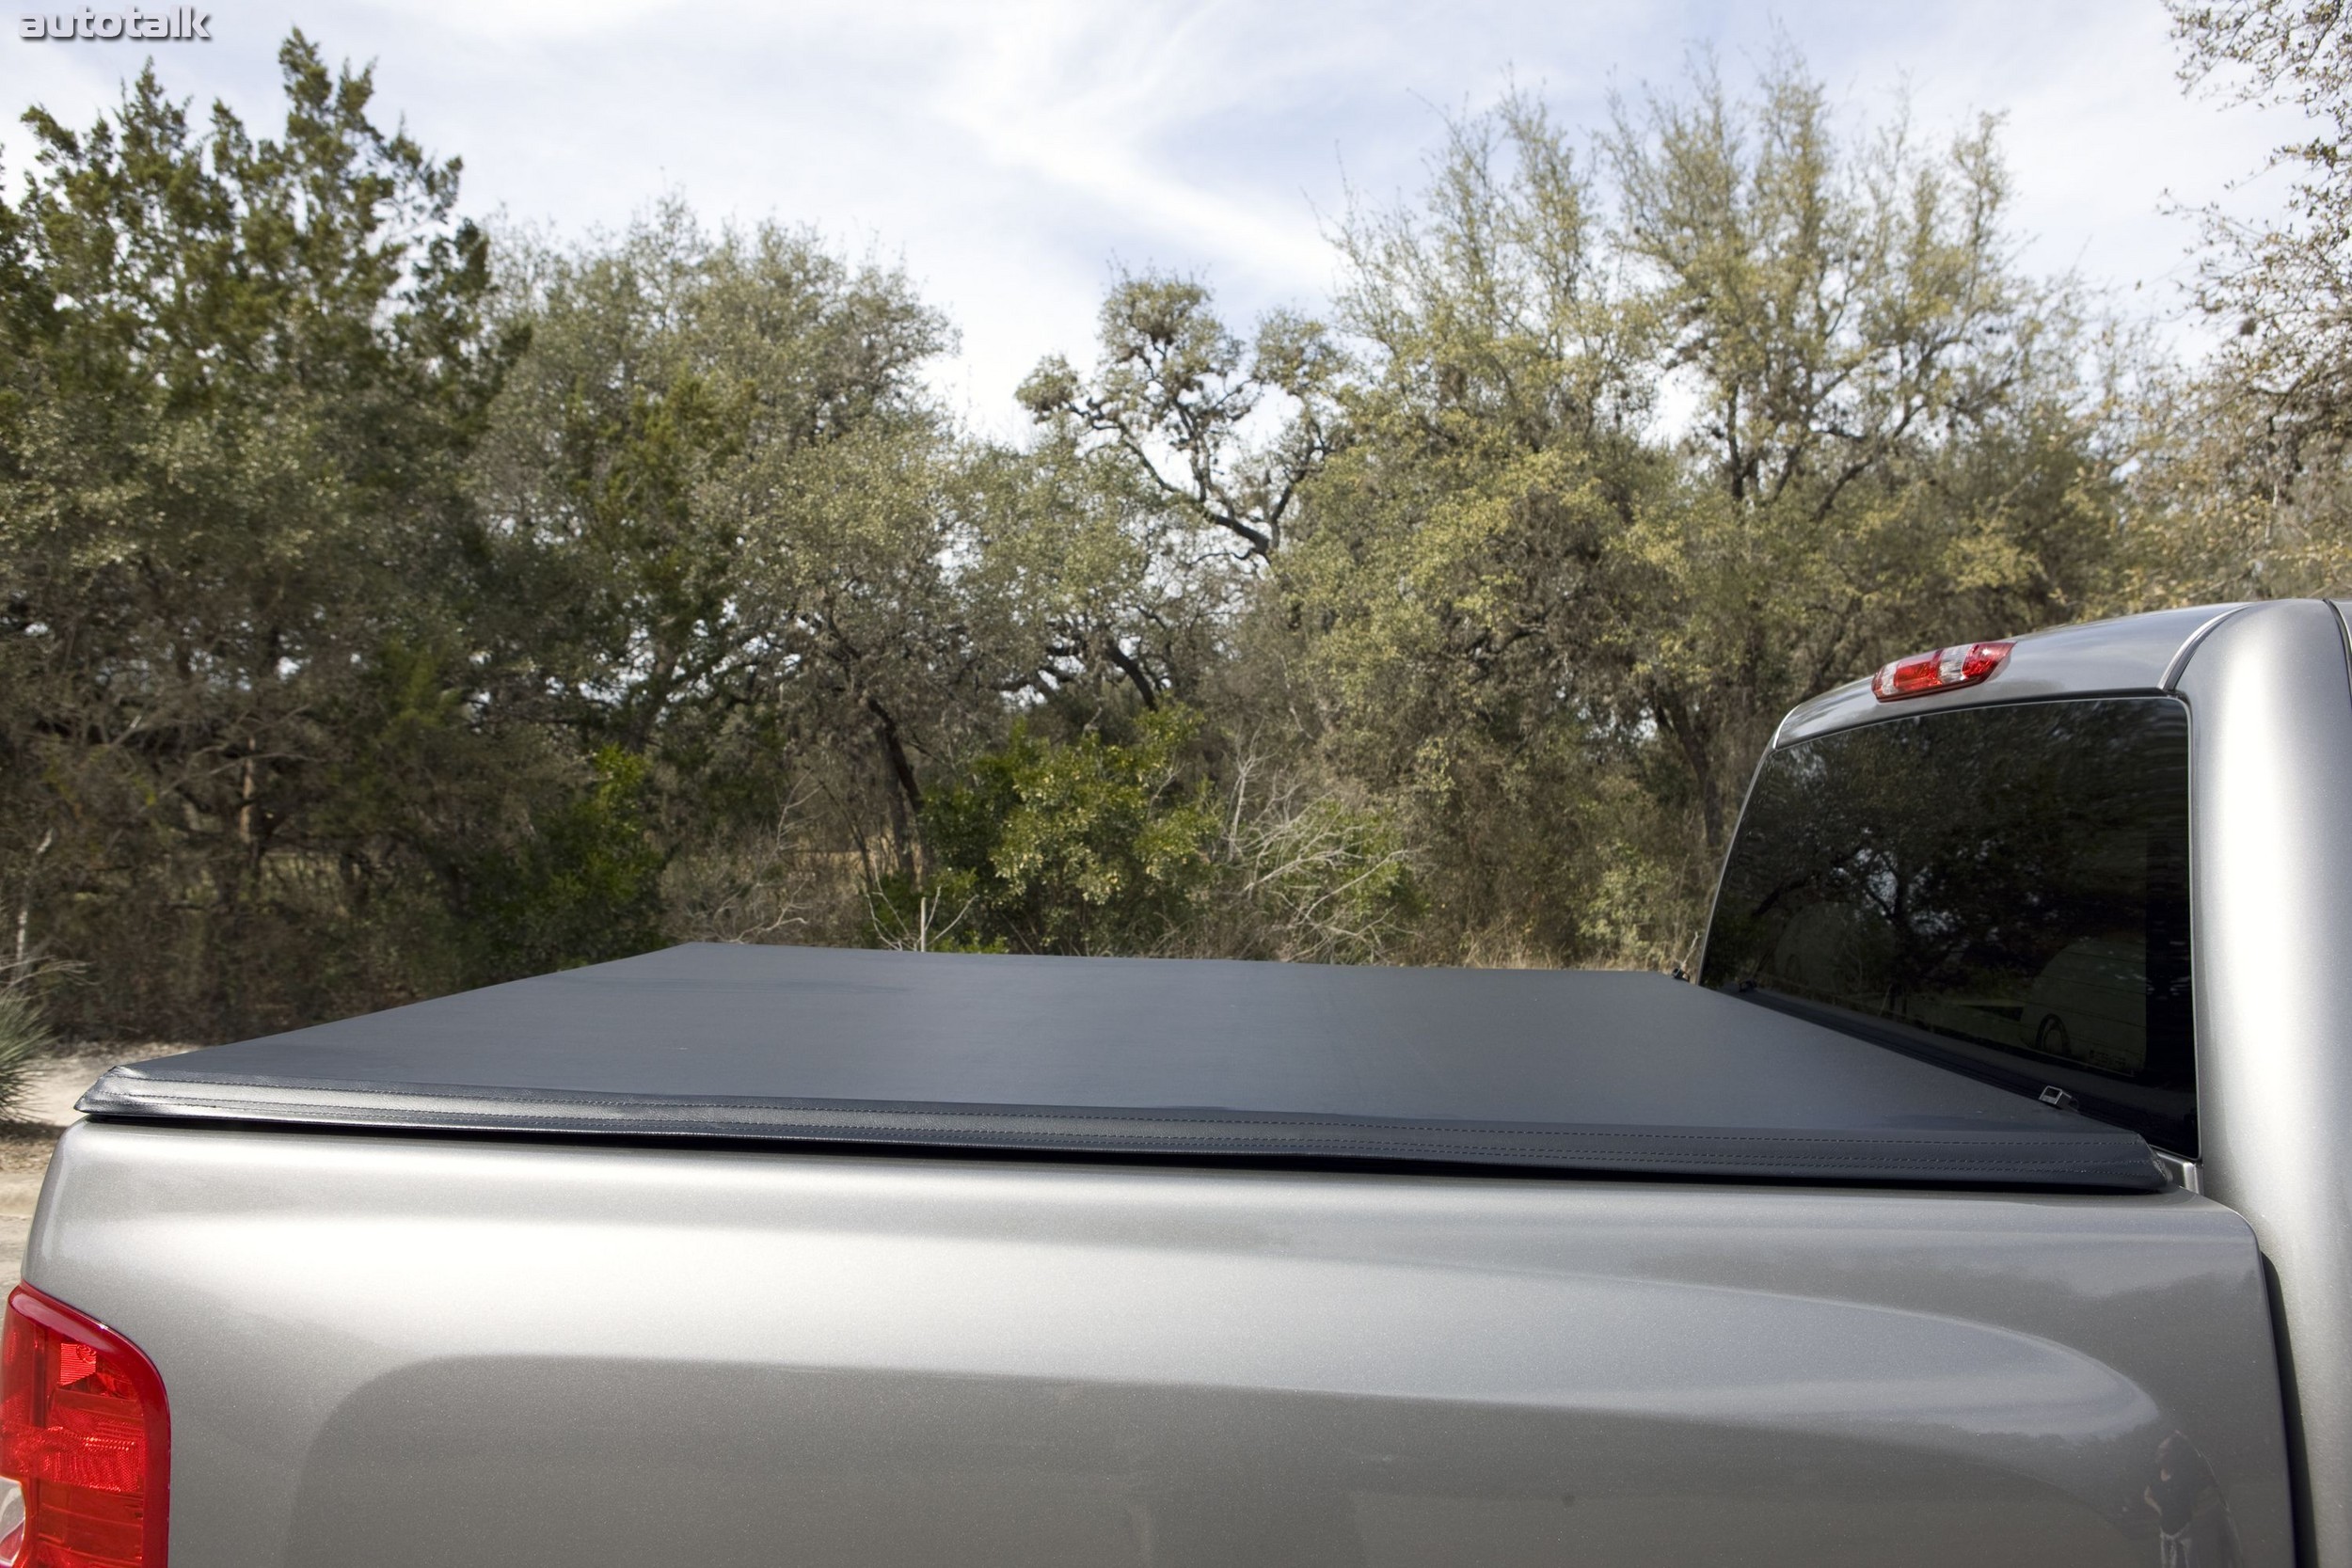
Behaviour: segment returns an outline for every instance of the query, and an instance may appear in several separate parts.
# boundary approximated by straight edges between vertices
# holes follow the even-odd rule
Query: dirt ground
[[[28,1089],[17,1119],[0,1120],[0,1292],[18,1280],[31,1219],[56,1138],[79,1116],[72,1107],[85,1089],[107,1069],[122,1061],[146,1060],[183,1047],[149,1046],[57,1056],[44,1060],[29,1075]]]

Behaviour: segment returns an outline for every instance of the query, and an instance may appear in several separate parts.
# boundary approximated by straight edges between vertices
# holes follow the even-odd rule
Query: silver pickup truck
[[[2308,600],[2169,612],[1906,658],[1791,712],[1759,768],[1726,863],[1696,984],[1645,974],[1429,971],[690,946],[114,1071],[56,1150],[0,1354],[0,1565],[755,1565],[2029,1564],[2352,1565],[2352,665],[2338,609]]]

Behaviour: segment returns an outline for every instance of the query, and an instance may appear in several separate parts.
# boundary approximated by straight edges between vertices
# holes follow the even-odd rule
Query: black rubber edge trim
[[[636,1096],[474,1087],[422,1091],[412,1085],[149,1076],[134,1068],[112,1069],[84,1096],[78,1108],[94,1117],[151,1121],[210,1120],[358,1128],[703,1137],[770,1142],[851,1142],[939,1148],[1421,1161],[1575,1170],[1752,1178],[2052,1186],[2116,1192],[2157,1192],[2169,1184],[2142,1141],[2117,1129],[2067,1132],[1981,1132],[1924,1129],[1894,1134],[1801,1131],[1478,1123],[1180,1108],[1117,1108]]]

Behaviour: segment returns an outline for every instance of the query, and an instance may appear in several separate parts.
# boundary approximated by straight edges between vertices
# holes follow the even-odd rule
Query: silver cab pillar
[[[2191,705],[2194,965],[2203,1189],[2251,1223],[2271,1272],[2293,1448],[2297,1457],[2305,1554],[2317,1568],[2352,1568],[2352,1163],[2346,1163],[2347,1127],[2352,1125],[2352,689],[2343,623],[2326,602],[2290,601],[2247,607],[2214,626],[2186,660],[2175,688]]]

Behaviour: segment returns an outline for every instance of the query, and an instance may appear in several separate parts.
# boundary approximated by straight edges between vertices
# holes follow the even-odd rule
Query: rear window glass
[[[1895,718],[1778,749],[1761,766],[1724,871],[1705,954],[1701,983],[1735,990],[2033,1093],[2052,1085],[2074,1096],[2087,1112],[2134,1127],[2169,1149],[2195,1152],[2187,891],[2187,718],[2175,699],[2150,696],[1968,707]]]

